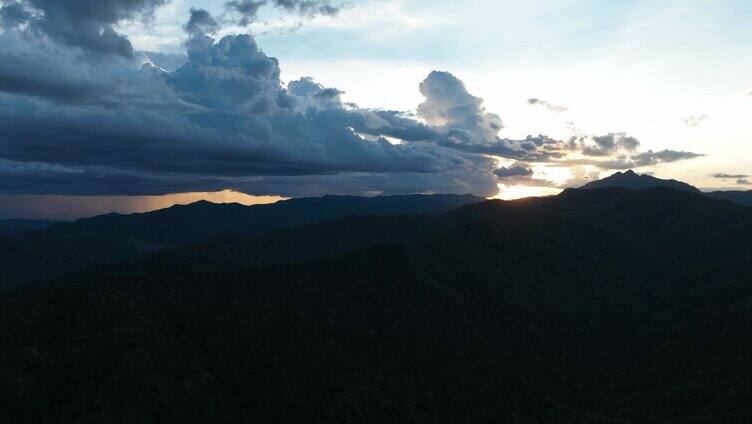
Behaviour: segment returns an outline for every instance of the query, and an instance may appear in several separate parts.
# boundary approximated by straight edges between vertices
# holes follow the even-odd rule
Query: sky
[[[72,219],[111,211],[136,212],[202,199],[250,204],[292,197],[340,194],[471,193],[488,197],[510,198],[552,194],[626,169],[684,181],[704,189],[750,190],[752,169],[752,56],[750,52],[752,4],[744,1],[498,1],[356,0],[341,2],[317,0],[0,0],[0,218]]]

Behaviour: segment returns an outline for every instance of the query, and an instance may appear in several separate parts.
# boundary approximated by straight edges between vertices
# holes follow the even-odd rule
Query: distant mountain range
[[[606,178],[588,183],[581,187],[583,189],[589,189],[611,187],[620,187],[632,189],[642,189],[654,187],[666,187],[678,190],[698,193],[702,192],[697,188],[681,181],[661,179],[648,175],[640,175],[630,170],[625,172],[618,172]],[[752,206],[752,191],[715,191],[703,193],[706,195],[715,198],[727,200],[747,206]]]
[[[371,197],[337,196],[292,199],[266,205],[215,204],[203,201],[184,206],[176,206],[148,213],[124,215],[110,214],[60,224],[39,223],[40,231],[17,231],[0,238],[0,289],[10,287],[24,280],[48,277],[98,264],[115,262],[163,249],[172,248],[202,241],[220,235],[247,236],[293,226],[305,225],[352,215],[401,215],[442,214],[466,204],[481,202],[486,199],[469,195],[409,195]]]
[[[237,249],[241,246],[257,252],[256,258],[269,258],[271,253],[263,247],[263,237],[252,239],[253,248],[239,238],[319,223],[352,215],[370,216],[421,215],[441,215],[461,206],[485,201],[485,199],[469,195],[412,195],[370,197],[338,196],[292,199],[267,205],[214,204],[205,201],[141,214],[108,214],[67,223],[17,220],[0,221],[0,290],[15,286],[23,281],[48,278],[99,264],[109,264],[151,253],[205,242],[224,243]],[[617,187],[636,189],[663,187],[699,194],[698,189],[680,181],[659,179],[648,175],[639,175],[630,170],[584,185],[582,189]],[[390,219],[369,218],[374,230],[371,237],[352,238],[345,230],[340,240],[329,244],[328,251],[335,254],[357,246],[389,241],[403,241],[411,232],[391,231]],[[703,194],[752,207],[752,192],[712,192]],[[309,257],[307,246],[302,243],[290,259]],[[289,244],[294,245],[299,230],[290,231]],[[311,227],[304,231],[328,231],[332,229]],[[221,257],[216,261],[227,261],[230,257]],[[244,264],[249,257],[241,254]]]
[[[0,235],[4,235],[18,234],[43,229],[56,223],[53,221],[33,220],[13,219],[8,220],[0,220]]]
[[[692,191],[657,187],[636,190],[613,187],[566,191],[557,196],[507,201],[463,197],[333,198],[300,200],[262,207],[198,204],[149,214],[101,217],[7,238],[0,256],[5,271],[30,262],[56,275],[65,270],[76,270],[54,280],[0,293],[0,423],[117,422],[204,423],[393,422],[422,423],[752,423],[752,260],[752,209]],[[97,266],[85,268],[76,255],[95,257]],[[44,260],[22,257],[17,251],[43,256]],[[151,253],[134,257],[133,245]]]
[[[752,206],[752,190],[748,191],[717,191],[706,193],[706,195],[714,198],[727,200],[733,202],[747,206]]]
[[[588,183],[580,188],[589,189],[611,187],[620,187],[637,190],[655,187],[666,187],[678,190],[700,193],[699,189],[686,183],[672,179],[670,180],[661,179],[648,175],[642,175],[635,173],[632,169],[625,172],[618,172],[606,178]]]

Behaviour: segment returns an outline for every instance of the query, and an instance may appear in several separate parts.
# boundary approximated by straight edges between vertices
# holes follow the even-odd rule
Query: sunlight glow
[[[553,183],[557,185],[563,185],[572,179],[573,175],[572,170],[566,167],[535,166],[532,168],[534,172],[533,177],[535,179],[545,180]]]
[[[175,205],[183,205],[205,200],[215,203],[239,203],[245,205],[266,204],[285,199],[275,196],[254,196],[229,190],[223,190],[216,192],[197,192],[150,196],[75,196],[53,195],[22,195],[0,194],[0,219],[24,218],[31,219],[70,220],[112,212],[125,214],[147,212],[165,208]]]
[[[562,190],[557,188],[528,186],[520,185],[506,186],[500,183],[499,188],[500,192],[494,199],[510,200],[529,197],[535,197],[555,195],[561,192]]]

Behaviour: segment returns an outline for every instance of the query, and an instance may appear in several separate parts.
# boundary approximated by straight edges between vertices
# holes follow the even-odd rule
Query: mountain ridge
[[[679,190],[697,193],[701,193],[709,197],[730,201],[739,204],[752,207],[752,190],[748,191],[720,191],[704,192],[697,188],[684,182],[672,179],[660,179],[650,175],[638,174],[632,170],[624,172],[618,172],[610,176],[600,180],[590,182],[578,188],[581,189],[592,189],[608,187],[620,187],[639,190],[654,187],[667,187]]]
[[[660,187],[637,190],[618,188],[570,190],[557,196],[509,201],[493,200],[463,206],[439,216],[353,216],[261,234],[201,243],[135,258],[131,264],[91,268],[61,277],[48,286],[33,286],[0,295],[0,360],[4,363],[0,385],[0,422],[122,422],[131,419],[160,422],[412,422],[510,422],[527,424],[614,423],[746,423],[752,418],[752,364],[747,358],[752,345],[752,263],[752,209],[695,193]]]
[[[343,196],[291,199],[267,205],[216,204],[209,202],[197,202],[187,205],[177,205],[156,211],[139,214],[107,214],[66,223],[58,223],[41,230],[4,237],[0,241],[0,289],[14,285],[24,280],[50,277],[94,265],[119,261],[167,248],[172,248],[202,241],[221,234],[250,235],[282,228],[310,224],[351,215],[431,215],[444,213],[464,204],[486,200],[470,195],[408,195],[367,197]]]
[[[746,191],[741,191],[732,190],[728,191],[719,191],[707,192],[706,195],[717,199],[721,199],[752,207],[752,190]]]
[[[700,193],[699,189],[686,183],[672,179],[661,179],[645,174],[637,174],[634,170],[629,170],[625,172],[618,172],[610,176],[600,180],[590,182],[580,187],[582,189],[588,189],[610,187],[621,187],[633,189],[642,189],[654,187],[669,187],[679,190]]]
[[[57,223],[56,221],[40,220],[18,219],[6,219],[4,220],[0,220],[0,234],[11,235],[44,229]]]

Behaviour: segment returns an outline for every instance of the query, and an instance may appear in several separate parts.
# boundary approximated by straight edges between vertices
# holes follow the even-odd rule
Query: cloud
[[[337,14],[341,7],[332,6],[328,0],[271,0],[275,5],[289,12],[293,12],[303,16],[327,15],[330,16]]]
[[[648,150],[648,151],[630,155],[619,155],[606,159],[601,160],[588,158],[578,159],[565,159],[557,162],[559,164],[565,166],[585,165],[592,166],[605,170],[622,170],[656,165],[664,163],[669,163],[697,158],[705,156],[704,154],[683,151],[669,150],[656,151]]]
[[[324,194],[398,194],[422,192],[472,193],[489,196],[496,194],[499,179],[505,171],[495,169],[500,157],[527,163],[560,164],[585,151],[609,153],[608,160],[655,163],[681,159],[665,152],[637,153],[638,141],[621,133],[564,141],[541,135],[517,139],[501,138],[502,118],[486,110],[482,99],[471,94],[460,79],[448,72],[432,71],[418,87],[425,98],[414,114],[399,111],[361,108],[341,100],[342,91],[304,78],[283,85],[279,61],[260,50],[253,36],[244,34],[213,38],[223,21],[200,9],[192,9],[186,28],[185,56],[99,48],[42,30],[44,21],[64,12],[51,10],[51,17],[34,15],[34,11],[52,7],[49,1],[31,0],[16,4],[34,16],[0,34],[0,74],[0,191],[8,193],[87,195],[146,195],[230,189],[243,193],[291,197]],[[102,15],[85,12],[84,25],[115,28],[118,21],[146,16],[163,1],[104,1],[91,7]],[[321,2],[292,2],[294,14]],[[58,8],[72,14],[79,2],[63,1]],[[92,55],[110,54],[106,60],[96,60]]]
[[[470,135],[478,129],[458,121],[448,128],[427,125],[400,113],[364,109],[340,102],[340,90],[321,86],[308,77],[283,86],[278,61],[262,52],[250,35],[227,36],[218,41],[205,34],[213,28],[211,16],[195,10],[186,28],[192,35],[187,45],[187,62],[170,73],[148,63],[142,67],[135,61],[110,64],[77,60],[77,55],[64,49],[49,62],[49,51],[21,37],[0,36],[0,41],[21,52],[32,69],[25,82],[17,71],[14,82],[0,87],[0,124],[4,129],[0,134],[0,190],[7,193],[64,194],[159,194],[186,191],[210,191],[228,188],[258,194],[305,195],[330,192],[355,193],[469,192],[488,195],[496,193],[493,158],[454,147],[447,132],[462,129],[470,139],[480,139],[488,134]],[[385,137],[404,136],[400,144],[392,144]]]
[[[501,120],[497,115],[486,112],[482,105],[483,100],[473,96],[466,90],[463,82],[448,72],[433,71],[420,85],[420,91],[426,99],[417,109],[418,116],[422,118],[430,124],[444,128],[450,131],[454,130],[461,143],[480,144],[489,144],[489,141],[494,139],[503,125]]]
[[[567,179],[554,178],[545,167],[540,168],[538,173],[534,172],[530,165],[520,163],[516,163],[512,166],[507,168],[503,167],[493,172],[499,177],[499,181],[506,186],[520,186],[541,187],[561,189],[572,187],[578,187],[588,182],[598,180],[600,173],[598,170],[588,169],[584,167],[574,166],[569,168],[570,175]]]
[[[199,9],[191,8],[189,20],[184,26],[184,30],[190,35],[194,37],[202,35],[211,35],[215,34],[219,31],[220,27],[216,20],[212,16],[209,12],[204,9]]]
[[[255,21],[256,21],[258,12],[260,8],[267,4],[265,0],[256,1],[258,0],[230,0],[225,5],[228,11],[233,12],[239,15],[238,23],[243,26],[246,26]]]
[[[312,18],[318,16],[333,16],[338,14],[344,5],[332,5],[328,0],[232,0],[225,3],[225,8],[230,15],[236,17],[235,22],[242,26],[247,26],[258,19],[259,10],[265,6],[269,5],[277,7],[285,12],[290,13],[307,18]]]
[[[735,184],[740,185],[752,185],[752,184],[749,180],[750,176],[746,174],[737,174],[727,173],[719,172],[721,173],[716,173],[709,175],[712,177],[717,179],[730,180],[734,180]]]
[[[522,176],[524,177],[528,177],[533,175],[533,170],[524,165],[516,164],[510,167],[503,167],[498,169],[493,172],[500,179],[504,179],[514,177],[518,177]]]
[[[2,7],[0,7],[0,26],[7,28],[15,28],[28,22],[33,16],[24,4],[19,1],[9,0],[10,1],[5,1]]]
[[[659,163],[669,163],[701,157],[705,155],[691,152],[670,150],[664,150],[655,152],[649,149],[647,152],[640,153],[631,157],[631,159],[636,167],[655,165]]]
[[[66,102],[78,102],[93,98],[107,90],[107,86],[81,76],[64,67],[60,67],[56,57],[48,58],[43,58],[5,51],[0,51],[0,91],[11,93],[18,93],[49,98]]]
[[[149,19],[157,8],[165,4],[169,0],[104,0],[92,1],[70,0],[13,0],[5,3],[0,11],[1,21],[5,29],[28,25],[31,29],[66,45],[78,48],[91,55],[116,55],[132,59],[134,55],[132,44],[126,36],[115,31],[117,24],[124,20]]]
[[[606,170],[619,170],[650,166],[692,159],[705,156],[703,154],[691,152],[672,150],[652,151],[638,152],[641,143],[637,138],[630,136],[623,132],[617,132],[599,136],[579,135],[573,136],[565,143],[556,145],[559,155],[562,159],[557,161],[558,164],[568,166],[587,165]],[[577,154],[587,156],[584,158],[572,158],[567,154]],[[553,159],[558,157],[552,154]]]
[[[704,115],[692,115],[687,117],[682,120],[688,127],[693,128],[697,127],[703,123],[704,121],[708,119],[708,116],[703,114]]]
[[[557,184],[548,180],[534,177],[534,171],[526,164],[520,163],[516,163],[509,167],[503,167],[494,171],[494,173],[498,178],[501,183],[507,186],[514,186],[521,185],[526,186],[543,187],[558,188]]]
[[[561,113],[567,111],[569,107],[559,106],[541,99],[535,98],[530,98],[526,101],[531,105],[536,105],[543,106],[547,110],[552,112]]]
[[[498,137],[498,133],[504,127],[500,116],[485,110],[482,99],[474,96],[468,92],[463,82],[449,72],[433,71],[420,85],[420,91],[426,100],[417,107],[417,117],[426,122],[427,126],[416,126],[413,120],[406,121],[403,115],[379,113],[379,115],[389,121],[391,125],[423,134],[431,133],[432,141],[446,147],[470,153],[500,156],[513,159],[529,161],[538,161],[560,156],[559,150],[563,143],[544,135],[531,136],[518,140]]]
[[[606,156],[621,152],[634,152],[640,145],[639,139],[626,135],[623,131],[618,133],[610,133],[600,136],[573,136],[569,142],[571,148],[580,150],[585,156]]]
[[[749,178],[749,176],[744,174],[736,174],[720,173],[711,174],[713,178],[724,179],[740,179]]]
[[[359,116],[363,119],[353,123],[353,127],[359,132],[371,135],[383,135],[410,141],[421,141],[434,143],[455,150],[468,153],[499,156],[506,158],[528,161],[540,161],[563,156],[565,143],[543,135],[534,136],[530,135],[523,139],[499,138],[498,133],[504,127],[498,115],[486,111],[483,105],[483,100],[470,94],[460,79],[448,72],[432,71],[420,85],[420,91],[426,100],[418,106],[415,117],[398,111],[373,111],[367,116]],[[416,116],[424,122],[416,121]]]
[[[293,94],[305,97],[312,97],[324,100],[326,99],[335,101],[339,101],[340,96],[343,92],[334,88],[327,88],[317,83],[311,77],[304,77],[298,80],[288,83],[288,91]]]
[[[141,51],[137,53],[137,62],[145,64],[149,64],[165,72],[172,72],[184,65],[188,59],[187,54],[177,53],[151,52],[152,51]]]

